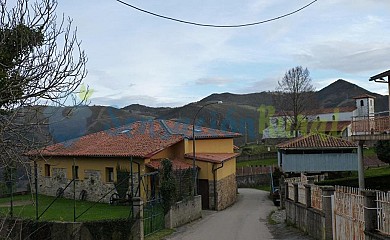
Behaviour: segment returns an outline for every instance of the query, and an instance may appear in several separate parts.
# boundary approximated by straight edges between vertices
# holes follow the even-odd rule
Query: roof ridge
[[[312,147],[323,148],[346,147],[355,147],[356,145],[354,143],[344,139],[322,133],[309,133],[309,134],[278,144],[277,147],[282,148],[305,148]]]
[[[173,135],[174,135],[176,134],[172,132],[172,131],[166,123],[165,121],[167,120],[160,119],[162,120],[158,120],[166,131],[170,134]]]

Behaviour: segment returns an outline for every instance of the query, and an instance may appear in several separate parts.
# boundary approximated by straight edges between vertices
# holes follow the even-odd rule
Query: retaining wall
[[[198,219],[202,217],[202,212],[201,214],[202,209],[201,196],[199,195],[191,199],[178,202],[173,205],[170,210],[165,216],[165,227],[168,228],[175,228]]]
[[[40,221],[38,222],[30,220],[14,219],[6,218],[8,219],[0,219],[1,226],[0,231],[0,239],[15,239],[38,240],[42,239],[61,240],[97,240],[110,239],[114,240],[131,239],[139,239],[139,236],[135,236],[131,233],[136,231],[132,230],[133,222],[125,220],[99,221],[95,222],[88,222],[82,223],[78,222],[74,223],[64,222],[44,222]]]
[[[248,188],[257,187],[261,185],[270,185],[271,178],[269,173],[265,174],[260,174],[241,176],[236,176],[236,179],[238,188]]]
[[[316,239],[325,239],[325,216],[322,212],[312,208],[306,208],[306,206],[302,204],[296,203],[290,200],[286,200],[285,204],[286,210],[286,219],[287,223],[294,226],[308,234]]]

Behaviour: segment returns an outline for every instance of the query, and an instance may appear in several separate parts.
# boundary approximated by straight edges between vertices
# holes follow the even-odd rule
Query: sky
[[[338,79],[343,79],[380,94],[388,94],[386,84],[368,82],[369,77],[390,69],[389,59],[390,53],[390,0],[319,0],[307,8],[290,16],[263,24],[248,27],[234,28],[212,28],[195,26],[166,20],[137,11],[114,0],[67,0],[58,2],[57,14],[71,17],[77,29],[77,35],[88,57],[88,74],[84,82],[93,92],[90,99],[90,105],[103,105],[122,107],[132,104],[140,104],[155,107],[176,107],[200,100],[210,94],[227,92],[241,94],[275,90],[278,81],[282,78],[286,71],[296,66],[303,66],[309,69],[314,87],[319,90]],[[294,11],[311,2],[311,0],[280,0],[276,1],[262,0],[215,0],[211,1],[197,0],[122,0],[128,3],[146,10],[170,17],[200,23],[222,25],[234,25],[262,21]]]

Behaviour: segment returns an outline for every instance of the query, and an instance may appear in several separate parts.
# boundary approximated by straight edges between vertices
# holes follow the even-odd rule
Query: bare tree
[[[278,83],[274,97],[274,103],[276,107],[282,114],[286,118],[286,122],[290,124],[290,131],[293,131],[295,136],[298,137],[298,132],[301,126],[302,122],[306,120],[306,117],[310,114],[310,110],[312,109],[315,102],[314,95],[315,90],[311,82],[310,74],[308,69],[301,66],[297,66],[287,71],[282,79]]]
[[[10,3],[5,0],[0,0],[1,11],[0,22],[0,171],[5,168],[14,168],[18,166],[28,167],[22,154],[30,149],[44,145],[49,139],[45,136],[39,136],[38,132],[48,123],[47,116],[45,118],[42,113],[45,105],[57,106],[72,103],[74,91],[78,88],[87,73],[85,68],[87,59],[76,36],[76,29],[72,27],[72,20],[62,17],[57,19],[56,10],[57,4],[56,0],[38,0],[34,1],[24,0],[18,0]]]

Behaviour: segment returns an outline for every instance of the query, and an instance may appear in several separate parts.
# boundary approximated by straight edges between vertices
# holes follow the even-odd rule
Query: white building
[[[311,133],[322,133],[333,136],[347,138],[345,137],[351,136],[351,125],[352,119],[368,117],[374,116],[374,97],[366,94],[354,98],[356,106],[354,107],[343,107],[319,109],[311,112],[303,119],[301,119],[301,124],[300,129],[298,132],[299,135],[305,135]],[[290,128],[288,117],[282,114],[276,114],[269,118],[269,126],[263,130],[263,139],[269,139],[292,138],[296,136]]]

